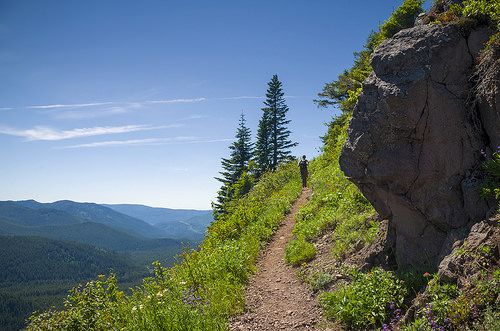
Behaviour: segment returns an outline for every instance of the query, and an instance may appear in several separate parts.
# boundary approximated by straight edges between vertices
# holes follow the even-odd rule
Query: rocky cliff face
[[[477,187],[481,173],[482,156],[480,151],[490,144],[495,148],[500,130],[498,96],[494,102],[480,102],[480,108],[471,106],[471,72],[475,59],[492,32],[488,28],[474,30],[467,35],[454,25],[433,24],[417,26],[400,32],[390,39],[383,42],[374,52],[371,59],[373,72],[365,82],[349,126],[349,136],[343,147],[340,159],[341,169],[359,188],[376,209],[382,218],[387,219],[396,235],[395,245],[396,259],[401,267],[430,262],[436,267],[442,257],[450,251],[453,241],[474,223],[484,219],[491,206],[479,198]]]

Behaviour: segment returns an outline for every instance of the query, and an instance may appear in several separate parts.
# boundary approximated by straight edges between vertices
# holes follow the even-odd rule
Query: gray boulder
[[[488,40],[491,31],[484,29],[473,31],[467,36],[455,25],[420,25],[400,32],[392,38],[383,42],[372,54],[371,63],[373,71],[363,84],[363,89],[353,113],[348,131],[349,135],[340,155],[340,166],[348,178],[355,183],[375,208],[382,218],[388,219],[396,234],[395,247],[397,263],[401,268],[429,262],[436,266],[451,248],[449,235],[455,238],[457,232],[484,218],[489,208],[488,204],[480,199],[477,188],[481,174],[480,167],[482,160],[481,149],[485,147],[489,139],[480,124],[480,115],[469,105],[471,68],[484,42]]]

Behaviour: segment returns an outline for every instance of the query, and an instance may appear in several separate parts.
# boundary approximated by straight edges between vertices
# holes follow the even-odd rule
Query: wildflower
[[[431,275],[427,272],[423,274],[424,277],[428,277]]]
[[[133,313],[137,311],[137,307],[135,305],[133,308],[132,306],[131,312]]]

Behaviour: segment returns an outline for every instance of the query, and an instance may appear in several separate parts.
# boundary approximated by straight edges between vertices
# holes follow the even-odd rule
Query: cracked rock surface
[[[480,151],[488,144],[489,138],[480,125],[481,118],[469,104],[471,85],[469,80],[474,60],[491,33],[488,29],[474,30],[467,35],[454,25],[421,25],[400,32],[384,42],[372,53],[371,64],[374,71],[365,81],[349,126],[349,136],[343,147],[340,159],[341,169],[359,188],[376,209],[382,218],[388,219],[396,234],[395,247],[397,262],[400,266],[416,265],[423,262],[432,262],[436,267],[441,258],[448,253],[451,246],[449,238],[456,238],[456,232],[483,219],[491,206],[480,199],[477,188],[482,158]]]

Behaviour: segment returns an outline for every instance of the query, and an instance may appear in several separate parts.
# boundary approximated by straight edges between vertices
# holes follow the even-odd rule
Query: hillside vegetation
[[[481,272],[464,287],[442,281],[429,269],[398,270],[391,262],[390,252],[386,252],[387,264],[367,268],[355,262],[367,260],[359,256],[362,248],[370,247],[385,230],[383,221],[379,220],[373,208],[353,184],[348,181],[340,170],[338,160],[341,147],[347,136],[348,121],[364,80],[370,72],[369,55],[384,38],[389,38],[400,29],[410,26],[420,11],[423,1],[407,0],[378,31],[371,34],[363,50],[355,55],[355,65],[326,86],[318,101],[319,106],[338,105],[343,113],[329,123],[322,155],[310,163],[310,185],[314,192],[309,203],[299,212],[293,239],[287,248],[285,259],[289,263],[297,266],[297,276],[311,286],[311,290],[321,292],[319,302],[326,318],[333,320],[344,329],[425,330],[453,330],[462,329],[491,330],[500,329],[498,305],[500,290],[500,271],[496,262],[499,253],[488,245],[473,251],[464,246],[457,254],[472,259],[471,265]],[[155,264],[155,276],[144,279],[143,285],[134,289],[133,294],[127,295],[118,289],[116,275],[101,276],[93,281],[74,289],[66,301],[64,310],[54,310],[32,316],[28,330],[226,330],[228,317],[241,312],[244,307],[244,287],[254,270],[254,263],[260,251],[302,190],[296,162],[283,163],[274,171],[264,173],[248,193],[231,201],[224,215],[211,225],[202,244],[195,250],[186,249],[175,266],[170,268]],[[486,164],[487,177],[485,194],[498,194],[500,167],[498,152]],[[330,239],[331,254],[328,264],[318,259],[316,243],[324,238]],[[470,14],[467,10],[476,5],[496,5],[495,1],[466,1],[462,15],[484,15],[480,10]],[[412,302],[422,302],[417,310],[408,311]]]

